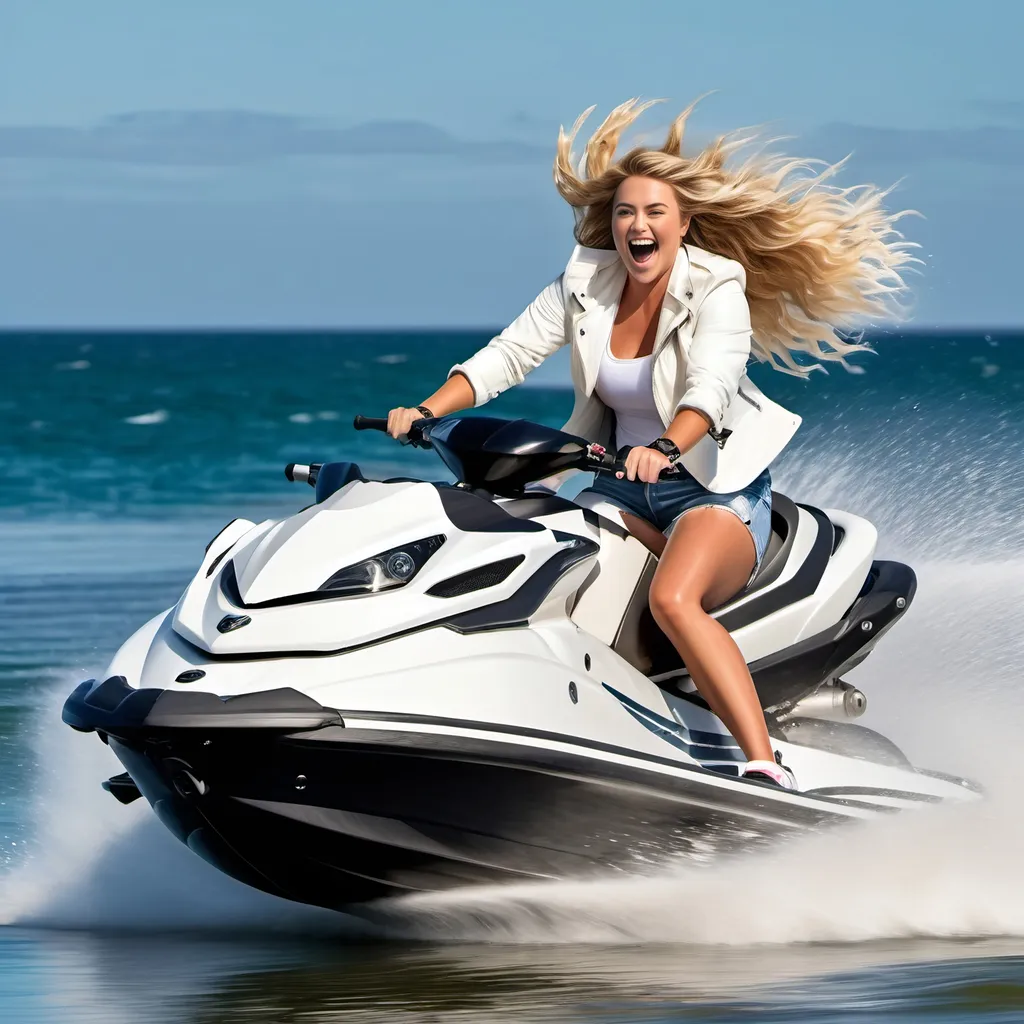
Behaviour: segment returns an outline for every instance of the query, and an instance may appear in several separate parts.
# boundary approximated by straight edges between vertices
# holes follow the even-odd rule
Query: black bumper
[[[268,730],[278,732],[295,732],[345,725],[338,712],[324,707],[311,698],[292,688],[283,688],[226,698],[207,692],[181,692],[158,689],[134,689],[123,676],[112,676],[101,682],[88,680],[80,684],[66,700],[62,713],[62,720],[75,730],[122,738],[128,742],[182,730]]]

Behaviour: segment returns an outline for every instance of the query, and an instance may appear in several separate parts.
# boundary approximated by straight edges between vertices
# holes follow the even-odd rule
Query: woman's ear
[[[688,216],[681,221],[681,229],[680,240],[682,244],[689,230],[692,217]]]

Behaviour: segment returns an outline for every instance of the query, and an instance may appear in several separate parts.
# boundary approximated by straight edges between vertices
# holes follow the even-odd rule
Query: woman
[[[898,269],[911,259],[877,188],[839,189],[825,185],[834,168],[812,175],[806,162],[752,158],[730,170],[725,161],[742,143],[720,139],[692,158],[681,155],[688,109],[675,120],[662,149],[637,148],[615,161],[618,137],[650,105],[630,101],[613,111],[586,145],[585,176],[576,172],[571,148],[589,109],[567,135],[560,129],[554,171],[556,188],[577,213],[576,249],[565,271],[507,329],[463,364],[453,368],[446,383],[419,406],[391,410],[388,431],[398,439],[421,416],[441,416],[484,403],[516,383],[562,345],[571,344],[575,408],[565,430],[621,449],[625,468],[616,478],[599,475],[592,489],[617,506],[628,529],[660,557],[650,592],[651,613],[680,653],[700,693],[734,736],[748,759],[744,777],[795,789],[793,774],[776,762],[758,698],[743,656],[728,632],[707,613],[739,593],[756,571],[770,538],[771,482],[768,466],[790,439],[800,420],[765,398],[744,375],[750,354],[782,371],[802,375],[867,347],[839,336],[857,316],[891,314],[888,300],[903,288]]]

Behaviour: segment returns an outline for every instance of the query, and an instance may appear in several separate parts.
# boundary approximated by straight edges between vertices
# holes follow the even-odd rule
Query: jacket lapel
[[[685,323],[692,314],[693,302],[693,291],[692,270],[688,248],[684,243],[678,252],[661,309],[654,350],[656,355],[677,329]]]
[[[625,270],[615,251],[589,250],[578,247],[566,273],[567,309],[567,326],[571,332],[570,340],[579,353],[584,375],[584,393],[589,397],[595,389],[602,356],[610,338],[625,279]]]

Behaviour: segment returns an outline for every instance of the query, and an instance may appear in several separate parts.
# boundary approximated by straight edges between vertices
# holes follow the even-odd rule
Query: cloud
[[[94,161],[181,166],[241,164],[292,156],[393,155],[423,156],[454,155],[482,162],[518,162],[549,155],[547,150],[521,141],[464,141],[439,128],[420,121],[376,121],[344,128],[326,126],[294,117],[249,111],[219,111],[166,111],[127,113],[111,117],[90,128],[0,126],[0,158],[23,158]]]
[[[841,123],[834,123],[823,126],[800,138],[799,143],[787,143],[787,148],[836,161],[852,152],[859,162],[865,160],[908,168],[937,160],[952,160],[1006,167],[1020,167],[1024,162],[1024,129],[990,126],[974,128],[922,129],[880,128]]]

